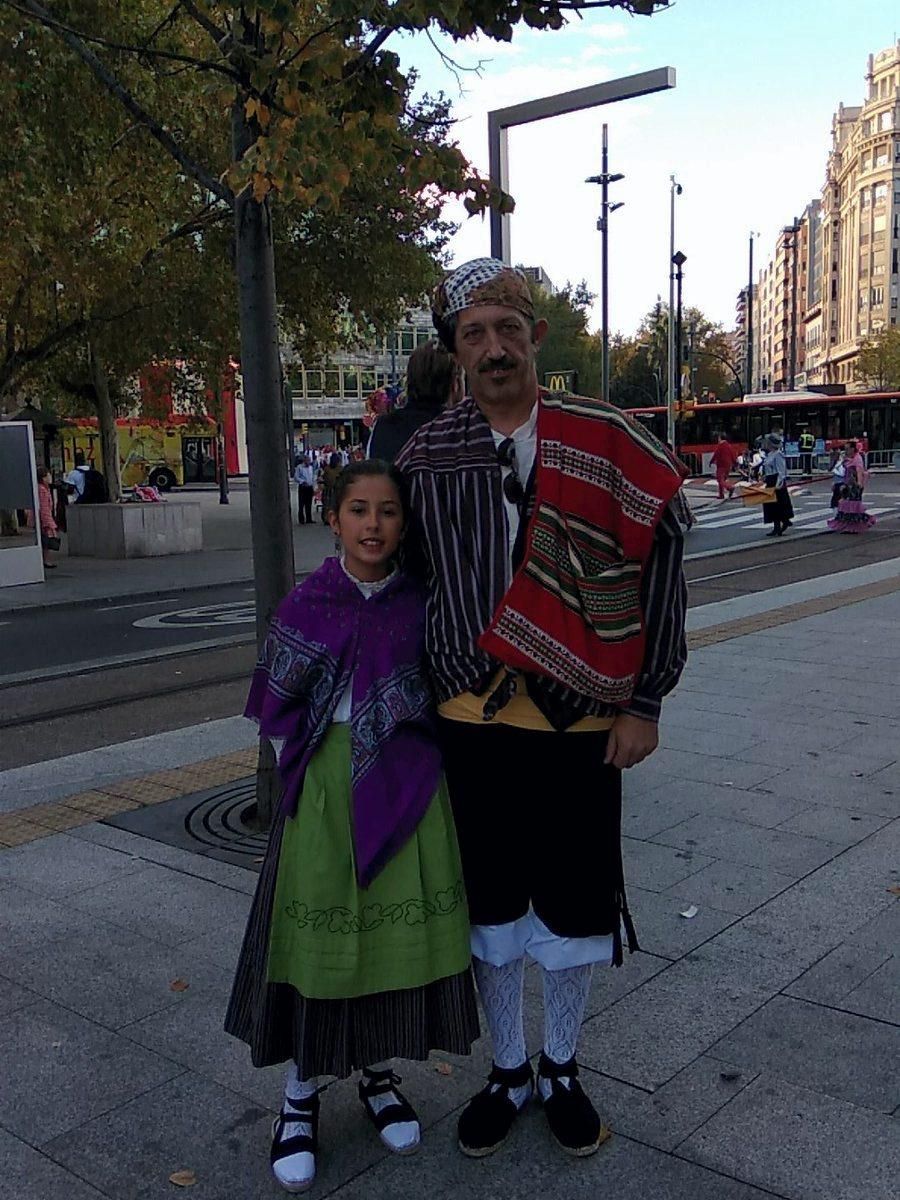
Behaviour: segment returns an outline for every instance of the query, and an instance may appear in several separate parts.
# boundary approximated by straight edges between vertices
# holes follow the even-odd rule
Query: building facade
[[[851,391],[866,389],[866,381],[857,375],[857,360],[862,343],[883,330],[898,326],[900,311],[900,42],[868,58],[866,102],[858,106],[839,105],[832,119],[831,138],[821,199],[810,202],[802,216],[780,232],[772,259],[760,272],[755,307],[754,390],[782,391],[793,387],[830,385]]]

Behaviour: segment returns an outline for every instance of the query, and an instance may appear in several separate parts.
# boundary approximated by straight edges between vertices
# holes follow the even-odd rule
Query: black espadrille
[[[533,1094],[534,1076],[530,1063],[526,1060],[521,1066],[506,1070],[493,1065],[485,1088],[472,1099],[463,1111],[458,1122],[458,1135],[459,1147],[469,1157],[484,1157],[494,1152],[505,1142],[519,1113]],[[510,1096],[510,1090],[528,1086],[526,1101],[517,1106]]]
[[[542,1052],[538,1068],[538,1093],[542,1101],[551,1133],[564,1151],[578,1157],[592,1155],[611,1135],[611,1131],[603,1124],[599,1115],[578,1081],[578,1067],[574,1056],[565,1064],[556,1064]],[[550,1095],[544,1099],[540,1086],[542,1080],[550,1084]]]

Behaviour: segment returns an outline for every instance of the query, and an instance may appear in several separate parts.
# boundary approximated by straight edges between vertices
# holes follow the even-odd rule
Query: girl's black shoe
[[[368,1117],[375,1126],[384,1145],[394,1153],[411,1154],[418,1149],[421,1139],[421,1129],[416,1113],[397,1087],[403,1081],[390,1069],[378,1071],[363,1068],[363,1077],[358,1086],[359,1096]],[[373,1100],[381,1096],[391,1096],[392,1102],[388,1104],[373,1104]]]
[[[551,1133],[565,1152],[580,1157],[592,1155],[612,1134],[602,1122],[592,1103],[578,1081],[578,1066],[574,1057],[564,1064],[556,1064],[542,1052],[538,1068],[538,1093],[543,1103]],[[541,1085],[542,1080],[550,1084],[550,1093],[545,1099]]]
[[[463,1153],[471,1157],[484,1157],[498,1149],[508,1137],[516,1118],[533,1094],[534,1076],[530,1063],[526,1060],[520,1067],[505,1069],[493,1065],[486,1087],[473,1098],[462,1112],[458,1124],[458,1143]],[[510,1090],[527,1088],[529,1092],[519,1105],[510,1097]]]
[[[316,1093],[308,1098],[294,1101],[285,1096],[281,1112],[273,1124],[273,1138],[270,1156],[270,1163],[275,1178],[286,1191],[293,1193],[305,1192],[315,1180],[318,1144],[319,1097]],[[286,1127],[296,1131],[297,1125],[304,1125],[310,1132],[292,1132],[285,1137]]]

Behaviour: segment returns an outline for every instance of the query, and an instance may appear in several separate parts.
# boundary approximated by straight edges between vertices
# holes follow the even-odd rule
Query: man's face
[[[541,319],[533,328],[526,317],[514,309],[503,306],[477,306],[463,311],[458,316],[454,356],[466,372],[471,392],[476,401],[493,404],[520,399],[523,393],[535,387],[535,359],[537,350],[546,333],[547,323]]]

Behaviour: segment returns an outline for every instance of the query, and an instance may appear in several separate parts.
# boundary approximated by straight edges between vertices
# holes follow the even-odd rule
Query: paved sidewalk
[[[0,588],[0,611],[65,607],[104,599],[151,595],[254,581],[250,532],[249,493],[245,490],[232,490],[228,506],[219,505],[216,491],[182,492],[169,496],[167,504],[201,504],[204,550],[195,553],[127,560],[68,557],[65,552],[65,534],[57,568],[48,573],[44,583]],[[318,520],[311,526],[300,527],[296,522],[296,496],[292,489],[293,538],[296,574],[300,577],[315,569],[331,550],[334,541],[329,529]]]
[[[486,1161],[465,1160],[454,1145],[460,1105],[482,1084],[487,1052],[481,1043],[473,1057],[400,1066],[427,1131],[422,1151],[411,1159],[390,1158],[360,1114],[352,1082],[333,1084],[324,1095],[320,1179],[312,1196],[349,1200],[478,1197],[517,1198],[551,1191],[562,1200],[603,1197],[619,1200],[897,1200],[900,1175],[900,711],[900,581],[896,578],[836,595],[741,618],[707,605],[683,682],[666,706],[659,753],[627,776],[624,824],[627,884],[643,950],[595,980],[580,1050],[585,1082],[616,1134],[591,1160],[567,1160],[549,1141],[539,1108],[527,1113],[505,1148]],[[155,744],[160,769],[116,784],[98,759],[95,787],[87,767],[53,802],[22,807],[9,795],[11,771],[0,780],[0,990],[0,1200],[154,1200],[179,1194],[171,1175],[191,1171],[203,1200],[272,1200],[282,1193],[268,1176],[268,1137],[281,1092],[281,1069],[253,1070],[245,1049],[221,1033],[222,1017],[255,873],[191,850],[132,832],[141,822],[184,809],[182,794],[230,784],[246,774],[253,754],[245,748],[189,757],[190,731],[181,731],[179,766],[168,766],[166,734]],[[540,1048],[539,978],[529,972],[529,1051]]]

